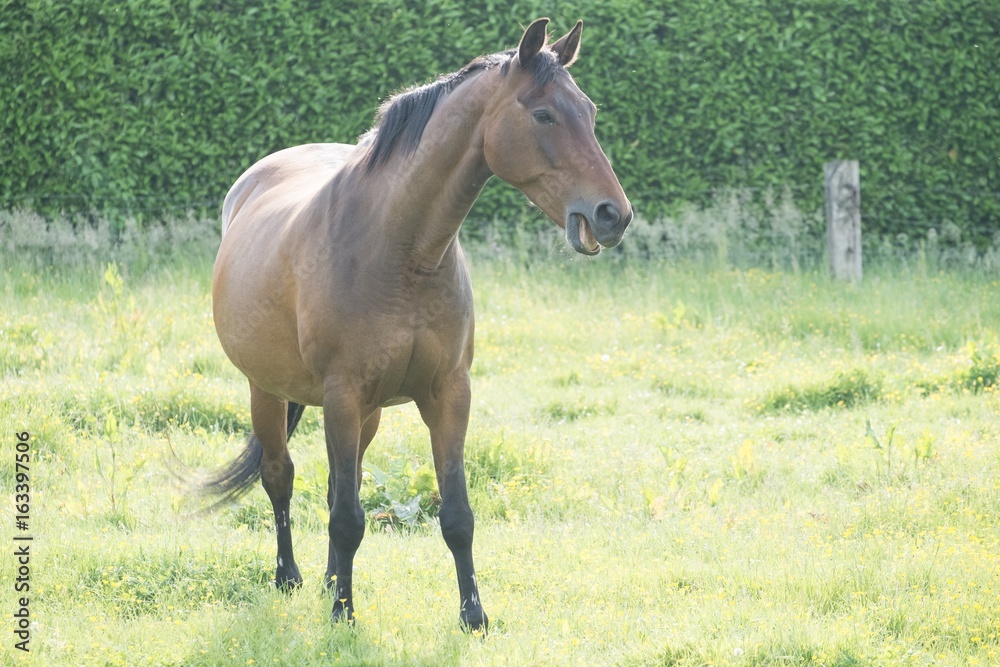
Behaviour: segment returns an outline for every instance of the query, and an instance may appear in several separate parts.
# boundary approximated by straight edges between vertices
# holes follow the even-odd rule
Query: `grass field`
[[[467,447],[479,582],[493,631],[485,639],[460,632],[453,563],[435,524],[429,443],[413,406],[389,409],[367,459],[363,498],[372,518],[355,565],[356,628],[330,626],[330,601],[320,592],[326,554],[325,455],[319,410],[310,409],[291,444],[298,471],[293,509],[297,555],[306,584],[289,597],[270,587],[275,551],[269,503],[259,488],[235,507],[204,517],[170,469],[208,470],[238,453],[249,423],[246,383],[225,358],[213,333],[207,261],[173,262],[145,273],[101,267],[58,272],[7,266],[0,289],[0,431],[4,440],[0,475],[8,500],[0,530],[0,597],[8,628],[17,609],[14,510],[16,432],[30,432],[31,651],[24,655],[10,629],[3,630],[0,663],[41,665],[1000,665],[1000,283],[995,275],[934,272],[901,265],[870,268],[858,288],[832,284],[823,274],[570,259],[565,253],[529,265],[474,261],[478,319],[472,420]]]

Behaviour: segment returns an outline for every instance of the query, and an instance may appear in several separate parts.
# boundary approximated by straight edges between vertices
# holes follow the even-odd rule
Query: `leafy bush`
[[[959,368],[948,373],[918,379],[912,384],[920,394],[927,395],[946,392],[962,393],[970,392],[975,394],[994,391],[1000,386],[1000,349],[995,342],[969,341],[963,347],[968,359]]]
[[[1000,6],[986,0],[861,0],[839,4],[824,0],[744,1],[656,0],[478,1],[437,0],[318,3],[290,0],[256,6],[212,0],[107,3],[90,0],[6,2],[0,23],[0,209],[26,206],[49,215],[63,210],[112,212],[148,218],[188,210],[216,212],[229,185],[257,158],[290,145],[314,141],[351,142],[370,125],[378,102],[400,88],[458,68],[477,54],[515,46],[521,25],[541,14],[554,17],[553,31],[563,32],[580,16],[586,21],[583,56],[573,70],[582,87],[601,107],[597,131],[639,213],[649,221],[675,214],[681,201],[707,205],[717,187],[792,187],[803,211],[820,209],[822,162],[842,157],[861,161],[865,230],[907,243],[948,227],[981,249],[991,244],[1000,218],[1000,70],[995,65],[1000,46]],[[470,216],[472,233],[494,220],[541,220],[512,188],[492,182]]]
[[[969,368],[960,374],[957,379],[957,383],[961,388],[970,390],[977,393],[989,388],[995,387],[1000,381],[1000,353],[995,349],[989,346],[981,346],[970,342],[966,347],[971,364]]]
[[[431,465],[406,458],[395,458],[392,462],[388,473],[370,464],[365,464],[365,475],[373,481],[372,487],[363,486],[361,501],[363,507],[375,527],[390,530],[401,527],[410,529],[425,525],[429,519],[437,516],[441,501],[438,493],[434,469]]]
[[[880,399],[882,395],[882,381],[880,377],[873,376],[861,369],[857,369],[850,372],[839,373],[828,382],[815,384],[802,387],[791,386],[772,392],[766,396],[761,405],[761,410],[765,412],[796,411],[815,411],[827,408],[850,408],[867,404]]]

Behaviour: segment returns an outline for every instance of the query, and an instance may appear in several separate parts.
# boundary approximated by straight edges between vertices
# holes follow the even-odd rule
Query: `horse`
[[[212,288],[214,324],[228,359],[249,379],[252,431],[242,452],[203,482],[203,490],[225,503],[237,498],[260,481],[273,507],[277,538],[275,585],[287,591],[303,583],[295,561],[288,514],[295,470],[287,445],[305,406],[321,406],[329,465],[329,544],[325,586],[333,595],[332,621],[353,622],[352,569],[367,524],[359,499],[363,457],[378,428],[383,407],[414,401],[429,432],[440,499],[439,528],[455,562],[460,599],[460,623],[466,630],[487,632],[489,622],[479,595],[472,554],[474,519],[468,498],[463,453],[470,412],[470,369],[473,358],[474,318],[470,276],[458,237],[459,227],[492,174],[517,188],[560,227],[573,250],[590,256],[619,243],[632,217],[632,207],[594,134],[595,107],[566,70],[578,57],[583,21],[551,45],[545,29],[550,19],[540,18],[526,27],[516,49],[479,57],[460,70],[391,97],[377,112],[375,124],[355,145],[320,143],[287,148],[263,158],[239,177],[226,196],[222,211],[223,235],[214,266]]]

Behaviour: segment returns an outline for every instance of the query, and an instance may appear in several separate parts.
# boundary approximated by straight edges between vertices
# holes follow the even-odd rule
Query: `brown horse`
[[[252,432],[244,452],[206,483],[206,489],[227,499],[239,496],[260,477],[273,506],[277,536],[276,585],[285,589],[302,583],[293,555],[289,516],[294,470],[286,443],[306,405],[322,406],[329,463],[329,546],[326,586],[335,589],[333,619],[353,619],[352,566],[366,528],[359,499],[362,459],[378,428],[382,407],[414,401],[429,431],[441,501],[439,516],[442,534],[456,562],[463,626],[486,631],[488,621],[480,601],[472,558],[474,520],[467,495],[463,451],[470,409],[470,368],[473,357],[473,302],[468,268],[456,234],[486,181],[494,174],[522,191],[561,227],[574,250],[589,255],[619,243],[632,215],[631,206],[592,131],[596,109],[565,70],[577,57],[583,22],[548,47],[545,18],[528,26],[517,49],[478,58],[461,70],[391,98],[380,110],[376,126],[355,145],[313,144],[286,149],[262,159],[243,174],[228,193],[223,208],[223,236],[213,275],[214,320],[224,351],[250,381]]]

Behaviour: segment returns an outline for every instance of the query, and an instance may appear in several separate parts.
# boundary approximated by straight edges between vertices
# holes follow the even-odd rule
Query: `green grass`
[[[237,454],[250,421],[246,382],[225,359],[212,329],[208,262],[177,261],[107,274],[104,265],[52,271],[11,262],[0,286],[0,429],[12,454],[15,431],[32,433],[32,652],[21,656],[9,632],[0,644],[0,663],[46,665],[927,665],[999,664],[1000,657],[1000,280],[978,272],[943,273],[896,265],[870,268],[862,286],[834,285],[824,274],[576,259],[562,253],[526,266],[476,260],[477,349],[466,465],[477,522],[475,553],[481,590],[494,629],[485,640],[460,633],[453,564],[435,523],[428,437],[413,405],[388,410],[368,457],[363,494],[372,519],[355,565],[356,629],[329,625],[330,600],[320,591],[326,553],[325,492],[327,468],[319,410],[308,409],[291,447],[298,474],[293,509],[297,557],[307,584],[289,597],[273,590],[274,531],[266,495],[258,488],[236,507],[202,516],[172,473],[211,469]],[[375,512],[420,493],[427,504],[410,524],[376,519]],[[14,558],[0,558],[3,614],[14,613]],[[13,493],[12,455],[0,467],[4,488]],[[9,511],[0,538],[9,553],[14,532]]]

